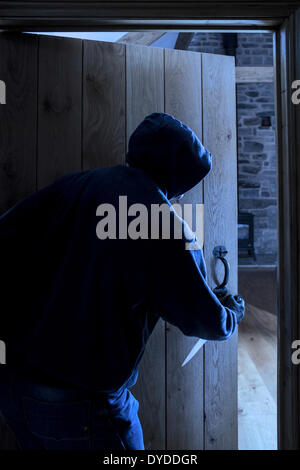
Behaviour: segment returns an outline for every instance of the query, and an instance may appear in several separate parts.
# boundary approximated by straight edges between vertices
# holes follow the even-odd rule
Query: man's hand
[[[243,298],[239,295],[235,295],[235,296],[231,295],[227,295],[221,299],[220,300],[223,305],[233,311],[236,315],[237,319],[237,323],[239,324],[244,316],[245,310],[245,303]]]

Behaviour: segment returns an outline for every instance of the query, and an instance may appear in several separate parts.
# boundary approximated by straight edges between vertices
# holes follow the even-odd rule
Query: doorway
[[[0,21],[2,29],[17,31],[30,29],[35,31],[82,30],[89,31],[94,29],[116,31],[124,30],[135,31],[166,29],[203,30],[221,29],[242,30],[251,30],[264,28],[265,31],[276,31],[276,75],[278,131],[278,143],[279,231],[280,287],[278,292],[280,317],[279,336],[280,347],[278,353],[279,372],[278,389],[279,422],[278,431],[280,450],[299,449],[299,369],[291,360],[291,346],[294,340],[300,336],[299,323],[299,297],[298,293],[299,265],[299,228],[298,219],[299,181],[299,138],[300,106],[291,106],[291,83],[300,73],[299,35],[300,13],[297,2],[289,3],[264,2],[260,5],[238,1],[233,6],[232,2],[225,1],[220,3],[184,5],[161,2],[162,8],[158,8],[156,3],[147,2],[147,8],[125,1],[121,8],[112,1],[110,6],[100,3],[87,10],[84,2],[62,2],[58,9],[51,2],[46,6],[40,2],[25,7],[6,4]]]
[[[157,44],[156,47],[164,47],[166,47],[161,44],[163,43],[160,43],[160,46]],[[44,175],[47,180],[47,175],[46,174]],[[228,55],[232,55],[230,54],[225,54]],[[244,225],[246,224],[242,224],[240,225]],[[254,98],[253,95],[252,98]],[[263,159],[262,156],[261,158]],[[47,34],[49,34],[48,32]],[[247,282],[246,283],[247,285]]]

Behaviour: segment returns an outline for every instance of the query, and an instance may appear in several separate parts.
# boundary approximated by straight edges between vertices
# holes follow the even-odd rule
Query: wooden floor
[[[248,304],[246,308],[246,314],[239,328],[239,393],[238,397],[239,419],[239,450],[271,450],[277,448],[277,408],[276,404],[277,384],[277,320],[275,315]]]

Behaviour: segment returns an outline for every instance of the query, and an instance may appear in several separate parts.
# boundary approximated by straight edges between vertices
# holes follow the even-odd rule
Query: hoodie
[[[172,199],[183,194],[196,185],[206,176],[211,169],[211,155],[204,147],[193,131],[187,126],[170,115],[162,113],[153,113],[145,118],[132,134],[129,141],[129,148],[126,156],[126,160],[131,167],[139,168],[146,172],[161,188],[168,199]]]
[[[0,338],[7,344],[7,364],[16,367],[29,365],[65,382],[88,390],[112,393],[135,383],[139,364],[150,336],[160,317],[178,327],[184,334],[214,340],[226,340],[234,333],[237,321],[234,312],[223,306],[207,285],[205,266],[201,249],[186,250],[186,241],[196,241],[194,235],[172,209],[170,199],[184,193],[202,180],[211,168],[211,157],[192,130],[170,115],[155,113],[146,117],[131,136],[125,165],[70,173],[20,202],[0,217],[1,283],[1,301]],[[154,204],[167,206],[174,227],[179,225],[185,235],[179,240],[172,229],[167,240],[162,235],[151,237],[151,208]],[[147,208],[146,235],[139,237],[120,236],[120,218],[125,217],[119,206],[119,196],[126,196],[128,210],[126,226],[134,224],[138,204]],[[110,210],[116,216],[112,227],[112,236],[98,238],[99,221],[105,229],[104,219]],[[179,282],[178,288],[174,289],[174,280]]]

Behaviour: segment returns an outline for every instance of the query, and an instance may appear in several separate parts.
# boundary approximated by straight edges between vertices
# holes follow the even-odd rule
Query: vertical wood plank
[[[166,340],[167,420],[167,448],[173,450],[192,450],[203,448],[203,353],[202,349],[184,368],[180,366],[197,339],[185,336],[175,327],[168,324]],[[199,138],[202,139],[202,97],[201,74],[201,55],[197,53],[184,51],[165,49],[165,112],[172,115],[191,127]],[[184,195],[180,202],[182,204],[194,204],[203,203],[202,182]]]
[[[35,191],[36,187],[36,133],[37,111],[37,53],[38,47],[37,36],[24,34],[6,33],[0,33],[0,77],[6,84],[6,104],[0,105],[0,214]]]
[[[125,45],[105,42],[84,41],[83,60],[83,169],[116,165],[125,162]]]
[[[207,267],[209,284],[213,287],[216,282],[216,277],[221,281],[223,274],[220,263],[215,264],[212,254],[213,248],[217,245],[225,245],[228,250],[228,259],[231,267],[229,285],[229,293],[237,294],[237,189],[236,133],[235,78],[234,61],[232,57],[207,54],[202,54],[203,103],[203,143],[213,155],[213,170],[204,181],[204,201],[205,205],[204,228],[204,249]],[[205,345],[204,355],[205,373],[205,449],[237,449],[237,332],[228,342],[210,342]]]
[[[81,115],[82,93],[82,40],[56,37],[39,36],[39,87],[38,94],[38,169],[37,173],[38,183],[38,189],[42,188],[67,172],[81,170]]]
[[[126,45],[126,98],[127,102],[126,121],[126,139],[128,144],[129,138],[131,134],[140,122],[149,114],[155,112],[164,112],[164,78],[163,73],[164,53],[163,49],[155,48],[150,48],[146,46],[132,46]]]
[[[160,320],[157,325],[147,345],[146,350],[139,368],[139,379],[132,391],[141,404],[139,413],[144,433],[145,449],[165,449],[165,330],[164,322]],[[126,141],[127,147],[130,135],[145,116],[153,112],[164,112],[164,85],[163,50],[141,46],[126,46]]]

